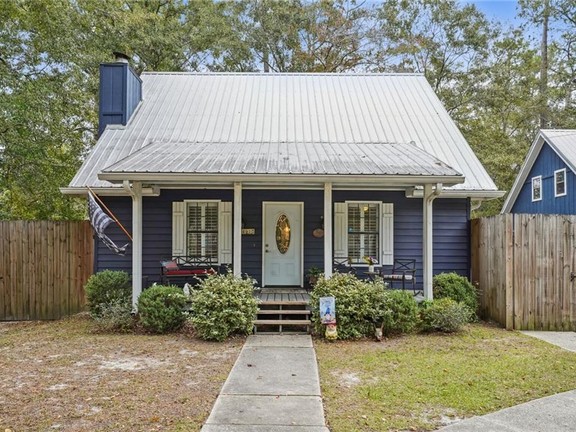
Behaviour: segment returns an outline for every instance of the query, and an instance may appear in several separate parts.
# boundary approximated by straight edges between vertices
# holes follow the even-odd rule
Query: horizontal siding
[[[573,172],[547,143],[544,144],[512,208],[511,213],[544,214],[576,214],[576,192],[573,188],[576,186],[575,177]],[[558,170],[566,167],[566,185],[567,195],[560,197],[554,197],[554,171]],[[540,175],[542,176],[542,200],[534,202],[532,202],[532,188],[531,184],[532,178]]]
[[[323,268],[323,238],[315,238],[312,234],[313,230],[320,227],[323,214],[323,191],[292,191],[244,190],[243,195],[243,220],[245,228],[255,228],[255,235],[242,235],[242,271],[261,281],[262,273],[262,201],[299,201],[304,203],[304,273],[312,266]],[[163,190],[160,197],[147,197],[143,199],[143,274],[148,283],[157,282],[160,274],[159,261],[171,255],[172,221],[172,202],[188,199],[219,199],[233,202],[233,192],[229,190]],[[468,277],[470,267],[468,205],[467,199],[439,199],[434,200],[434,274],[452,270]],[[417,260],[417,282],[421,286],[422,279],[422,199],[406,199],[403,192],[333,191],[333,201],[359,200],[380,201],[394,204],[394,258],[413,258]],[[125,257],[114,255],[100,242],[96,242],[96,270],[115,269],[131,272],[131,248]],[[103,200],[131,233],[131,200],[126,197],[107,197]],[[106,232],[116,243],[122,245],[127,242],[126,235],[113,223]]]

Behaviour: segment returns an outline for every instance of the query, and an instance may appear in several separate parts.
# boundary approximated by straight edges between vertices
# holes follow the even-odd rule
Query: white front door
[[[263,286],[297,286],[301,287],[303,283],[302,264],[303,253],[302,248],[303,242],[302,237],[303,203],[299,202],[263,202]]]

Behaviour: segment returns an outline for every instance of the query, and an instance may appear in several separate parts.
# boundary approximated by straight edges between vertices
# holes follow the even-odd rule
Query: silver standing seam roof
[[[469,192],[476,197],[498,195],[497,188],[423,76],[418,74],[276,74],[251,73],[142,73],[143,100],[126,126],[108,126],[70,184],[70,188],[116,186],[97,175],[116,180],[129,172],[133,179],[142,172],[151,180],[154,174],[178,173],[182,174],[255,173],[268,175],[289,174],[382,176],[386,175],[429,176],[465,176],[465,181],[450,188],[456,192]]]
[[[523,164],[507,197],[503,206],[501,213],[509,213],[511,210],[532,168],[540,153],[544,143],[547,143],[576,175],[576,129],[541,129],[530,148]]]

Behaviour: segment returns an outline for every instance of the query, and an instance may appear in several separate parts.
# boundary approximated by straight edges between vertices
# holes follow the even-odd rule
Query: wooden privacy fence
[[[91,228],[88,221],[0,221],[0,320],[33,320],[56,319],[82,311],[85,304],[84,284],[92,273],[93,265],[93,241]]]
[[[484,316],[505,325],[507,329],[528,330],[569,330],[576,331],[576,283],[575,279],[576,265],[576,216],[548,215],[506,214],[472,221],[472,278],[480,290],[480,306]]]

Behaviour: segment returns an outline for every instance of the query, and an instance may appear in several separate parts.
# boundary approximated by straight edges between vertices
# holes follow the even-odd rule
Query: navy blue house
[[[124,59],[101,66],[99,140],[64,193],[85,195],[90,187],[134,236],[127,256],[117,256],[97,241],[95,270],[124,269],[133,275],[133,302],[139,297],[143,282],[160,281],[160,260],[175,256],[202,256],[215,266],[228,265],[236,275],[249,274],[263,287],[303,287],[306,270],[316,265],[330,278],[335,258],[346,257],[360,275],[367,270],[366,256],[373,257],[378,268],[390,269],[397,257],[417,260],[417,285],[432,299],[432,274],[448,271],[469,275],[469,213],[472,201],[502,196],[423,76],[415,74],[275,74],[253,73],[144,73],[138,77]],[[110,226],[106,232],[117,243],[126,244],[126,235],[117,227]]]
[[[502,213],[551,214],[576,214],[576,175],[576,130],[540,130],[529,151],[503,207]]]

